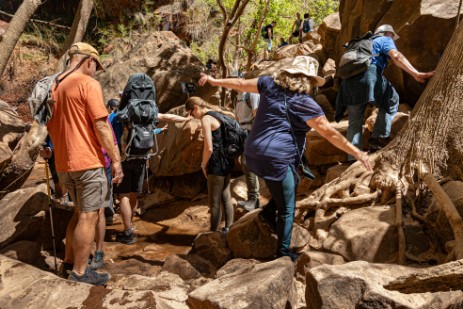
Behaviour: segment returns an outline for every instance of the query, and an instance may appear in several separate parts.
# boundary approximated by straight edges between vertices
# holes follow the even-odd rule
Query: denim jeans
[[[277,215],[276,213],[278,210],[277,225],[278,246],[277,253],[278,256],[287,256],[289,253],[294,217],[296,197],[296,190],[300,180],[299,175],[289,167],[285,178],[281,181],[275,181],[265,180],[272,197],[268,204],[263,209],[263,214],[269,221],[274,222]]]
[[[372,137],[377,138],[389,138],[391,131],[391,124],[398,111],[399,102],[398,97],[394,96],[389,101],[388,106],[380,106],[375,102],[371,102],[378,107],[378,113],[372,134]],[[361,150],[362,132],[364,114],[367,104],[359,104],[357,105],[348,105],[347,108],[349,125],[347,132],[347,139],[355,146]],[[355,158],[349,155],[349,160],[355,160]]]

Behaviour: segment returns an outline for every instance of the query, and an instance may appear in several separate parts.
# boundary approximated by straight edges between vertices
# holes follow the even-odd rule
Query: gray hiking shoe
[[[97,251],[96,250],[95,255],[91,262],[89,267],[92,269],[99,269],[103,267],[104,263],[104,252],[102,251]]]
[[[126,231],[120,232],[116,234],[116,241],[121,243],[128,244],[134,244],[136,241],[136,239],[133,234],[133,230],[128,230]]]
[[[75,272],[71,272],[71,273],[68,278],[68,280],[78,282],[90,284],[94,285],[99,286],[105,285],[109,280],[111,276],[107,273],[98,273],[94,270],[90,268],[87,268],[85,272],[82,276],[77,275]]]

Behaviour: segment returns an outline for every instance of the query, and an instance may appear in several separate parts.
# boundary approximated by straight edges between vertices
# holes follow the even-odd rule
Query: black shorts
[[[122,182],[118,185],[113,185],[114,192],[117,194],[127,194],[133,192],[140,194],[142,193],[144,179],[145,177],[146,163],[146,159],[133,159],[135,160],[123,161],[122,163],[122,167],[124,175]]]
[[[293,37],[298,37],[299,35],[299,30],[295,30],[292,34]]]

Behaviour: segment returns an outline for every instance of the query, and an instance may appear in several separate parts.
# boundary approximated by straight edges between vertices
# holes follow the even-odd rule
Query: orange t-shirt
[[[102,90],[99,82],[87,75],[77,72],[72,73],[61,82],[56,90],[54,84],[52,93],[55,103],[53,107],[53,115],[47,126],[54,148],[56,171],[63,172],[81,171],[105,166],[104,165],[104,157],[101,149],[102,147],[97,138],[95,131],[94,124],[95,120],[107,117],[108,113],[104,105],[103,100]]]

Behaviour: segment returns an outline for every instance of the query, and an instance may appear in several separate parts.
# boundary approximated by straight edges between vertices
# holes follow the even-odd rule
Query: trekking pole
[[[45,168],[46,178],[47,188],[48,202],[50,218],[51,230],[53,246],[54,260],[55,270],[56,274],[58,272],[57,263],[56,245],[55,241],[55,237],[53,221],[52,209],[51,194],[50,180],[49,177],[48,160],[49,159],[45,158]]]

